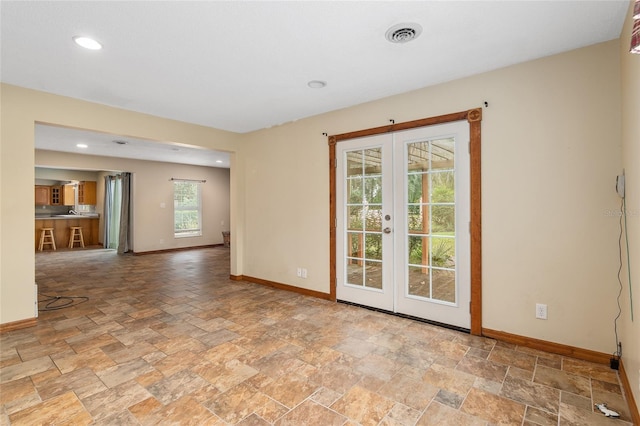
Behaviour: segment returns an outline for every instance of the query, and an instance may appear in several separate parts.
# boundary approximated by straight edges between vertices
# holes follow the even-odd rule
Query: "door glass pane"
[[[454,236],[455,230],[455,207],[452,205],[444,205],[436,204],[431,206],[431,219],[432,233],[434,234]]]
[[[409,173],[407,177],[408,183],[407,193],[408,203],[420,203],[429,201],[428,190],[428,174],[420,172],[421,173]]]
[[[441,238],[431,237],[431,259],[430,266],[445,268],[450,268],[455,266],[455,238]]]
[[[407,208],[407,220],[409,232],[412,233],[428,234],[430,232],[429,223],[430,225],[429,216],[429,205],[408,205]]]
[[[376,231],[380,232],[382,229],[382,205],[373,206],[366,206],[364,210],[365,212],[365,229],[368,231]]]
[[[445,169],[454,170],[454,138],[448,138],[446,139],[430,141],[430,155],[431,169]]]
[[[346,265],[347,273],[346,282],[352,285],[363,286],[364,281],[364,277],[363,262],[358,260],[351,259],[347,259]]]
[[[455,248],[455,179],[454,138],[445,138],[408,143],[406,149],[407,236],[407,295],[454,303],[456,295]]]
[[[360,205],[356,205],[354,206],[348,206],[347,208],[348,220],[347,229],[352,230],[363,230],[363,207]]]
[[[441,172],[437,172],[431,173],[431,203],[455,203],[454,171],[443,171]]]
[[[432,298],[435,299],[447,302],[455,303],[456,299],[455,288],[455,270],[443,270],[434,268],[432,271],[432,286],[433,290]]]
[[[409,263],[413,265],[428,265],[429,237],[411,236],[408,237],[409,249]]]
[[[350,204],[361,203],[363,194],[362,193],[362,179],[358,178],[347,179],[347,191],[348,189],[347,202]]]
[[[369,259],[382,260],[382,234],[373,234],[367,233],[365,236],[366,258]]]
[[[363,160],[362,161],[364,165],[364,174],[368,176],[373,175],[381,175],[382,171],[382,148],[376,148],[374,149],[369,149],[362,151]]]
[[[408,144],[407,157],[408,161],[407,168],[408,172],[422,171],[429,170],[430,166],[430,144],[429,140],[424,142],[417,142]]]
[[[363,171],[363,157],[361,151],[354,151],[346,153],[346,177],[357,176],[361,176]]]
[[[382,201],[382,176],[377,176],[373,177],[368,177],[364,179],[364,185],[365,189],[364,194],[364,202],[369,204],[373,203],[380,204]]]
[[[358,258],[363,258],[363,249],[362,251],[363,243],[363,234],[355,232],[347,232],[347,245],[348,249],[347,256]]]
[[[382,261],[371,261],[367,260],[365,263],[365,286],[371,288],[382,289]]]
[[[350,151],[346,153],[347,170],[344,185],[346,192],[347,212],[348,218],[344,232],[346,237],[346,280],[348,284],[375,289],[382,289],[382,227],[383,223],[382,206],[382,152],[380,148]]]
[[[411,296],[415,296],[427,298],[431,297],[429,268],[409,266],[408,271],[408,294]]]

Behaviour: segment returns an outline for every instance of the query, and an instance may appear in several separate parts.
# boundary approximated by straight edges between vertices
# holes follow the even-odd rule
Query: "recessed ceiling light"
[[[308,86],[311,88],[323,88],[328,84],[324,81],[316,80],[312,80],[308,82]]]
[[[402,23],[393,26],[386,31],[385,36],[387,40],[393,43],[406,43],[415,39],[421,34],[422,28],[419,24],[415,23]]]
[[[80,143],[75,145],[77,146],[75,147],[82,148],[88,148],[88,146],[89,145]]]
[[[74,42],[80,46],[91,50],[98,50],[102,49],[102,45],[100,43],[93,39],[87,37],[81,36],[77,36],[73,37]]]
[[[223,163],[223,161],[221,160],[216,160],[216,163]]]

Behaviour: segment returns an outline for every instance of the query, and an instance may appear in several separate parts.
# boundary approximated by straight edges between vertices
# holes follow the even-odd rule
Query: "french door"
[[[341,141],[336,148],[336,293],[337,299],[422,318],[466,329],[470,328],[470,291],[469,136],[469,124],[466,120]]]

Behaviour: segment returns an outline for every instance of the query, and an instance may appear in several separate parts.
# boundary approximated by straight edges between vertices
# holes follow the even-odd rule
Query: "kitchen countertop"
[[[99,215],[92,216],[82,215],[52,215],[50,216],[37,216],[36,215],[35,220],[56,220],[67,219],[65,220],[74,219],[99,219]]]

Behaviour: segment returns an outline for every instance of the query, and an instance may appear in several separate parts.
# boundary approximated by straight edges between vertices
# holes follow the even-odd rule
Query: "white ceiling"
[[[204,149],[199,147],[175,143],[161,142],[130,137],[116,136],[110,134],[39,124],[35,125],[35,149],[60,151],[81,154],[125,158],[176,163],[202,166],[230,168],[230,159],[228,153]],[[85,144],[86,148],[78,147],[77,144]]]
[[[1,24],[1,78],[2,82],[234,132],[248,132],[565,51],[618,38],[630,3],[626,0],[586,1],[279,1],[168,1],[160,2],[138,1],[5,1],[0,2]],[[424,29],[419,38],[406,44],[392,44],[384,38],[387,28],[402,22],[416,22]],[[92,36],[105,46],[101,51],[87,51],[71,42],[75,35]],[[327,87],[313,90],[306,85],[311,80],[326,80]]]

